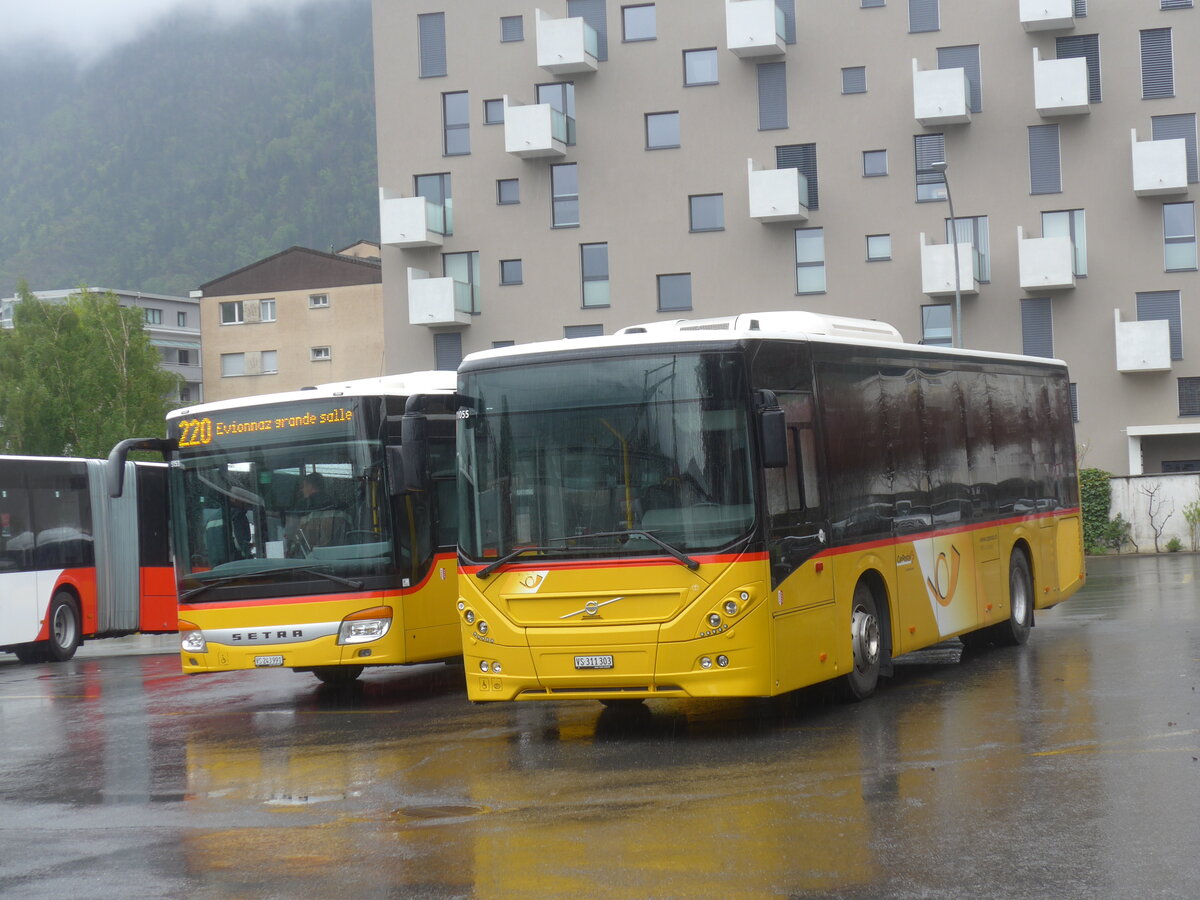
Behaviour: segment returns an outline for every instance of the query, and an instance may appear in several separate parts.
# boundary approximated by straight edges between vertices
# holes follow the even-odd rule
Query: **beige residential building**
[[[1200,469],[1200,329],[1192,312],[1200,298],[1192,184],[1197,182],[1196,115],[1200,100],[1200,13],[1189,0],[661,0],[521,0],[492,4],[374,0],[374,24],[386,369],[453,367],[463,354],[498,344],[607,333],[625,324],[757,310],[802,309],[887,320],[909,340],[951,344],[957,332],[966,348],[1062,357],[1071,366],[1082,464],[1127,473]]]
[[[378,247],[360,242],[338,253],[326,253],[296,246],[204,284],[193,296],[200,298],[202,343],[204,358],[204,400],[215,401],[289,390],[335,381],[384,375],[382,289]]]

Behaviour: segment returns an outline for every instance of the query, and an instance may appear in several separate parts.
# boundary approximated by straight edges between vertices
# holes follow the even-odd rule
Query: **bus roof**
[[[456,388],[455,372],[431,370],[328,383],[298,390],[251,396],[194,405],[173,410],[167,414],[167,419],[204,412],[245,408],[274,403],[352,396],[369,396],[376,395],[409,396],[420,394],[452,394]]]
[[[1057,359],[904,342],[898,330],[883,322],[822,315],[803,311],[775,311],[706,319],[677,319],[624,327],[611,335],[530,343],[473,352],[464,358],[460,370],[472,368],[475,363],[490,364],[519,363],[523,357],[542,357],[585,352],[596,356],[606,349],[618,350],[659,345],[708,343],[728,345],[735,342],[771,339],[906,351],[913,354],[952,359],[1011,361],[1065,367],[1065,363]]]

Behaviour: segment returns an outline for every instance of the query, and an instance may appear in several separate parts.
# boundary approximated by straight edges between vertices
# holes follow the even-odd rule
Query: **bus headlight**
[[[464,613],[464,619],[469,626],[475,622],[476,616],[473,610],[467,609]]]
[[[376,640],[386,635],[390,628],[392,620],[392,610],[387,607],[375,607],[351,614],[343,620],[339,629],[337,643],[341,645],[365,643]]]
[[[720,627],[722,621],[720,615],[714,612],[709,614],[707,620],[710,627],[715,628]]]
[[[736,616],[739,610],[738,603],[731,599],[724,602],[723,609],[727,616],[732,617]]]
[[[480,671],[483,673],[489,673],[491,668],[489,661],[484,660],[479,663]]]
[[[712,668],[712,659],[706,656],[700,658],[699,663],[701,668],[706,670]]]
[[[480,635],[486,635],[489,630],[489,626],[486,620],[481,619],[476,626],[476,629]]]
[[[178,620],[178,628],[180,635],[182,652],[191,653],[207,653],[207,644],[202,631],[195,624],[182,620]]]

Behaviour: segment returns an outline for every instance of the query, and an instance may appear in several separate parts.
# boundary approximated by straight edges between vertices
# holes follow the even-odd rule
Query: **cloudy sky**
[[[306,4],[312,0],[0,0],[0,37],[5,45],[22,45],[34,40],[40,43],[51,41],[65,47],[85,60],[93,58],[114,46],[127,41],[168,13],[179,10],[219,15],[231,19],[258,7],[293,8]]]

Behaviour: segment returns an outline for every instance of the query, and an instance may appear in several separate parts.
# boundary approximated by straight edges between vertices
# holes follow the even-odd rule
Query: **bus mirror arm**
[[[788,452],[785,415],[773,391],[762,390],[755,392],[755,403],[759,424],[763,468],[779,468],[786,467],[788,462]]]
[[[112,449],[107,459],[106,470],[107,491],[110,497],[119,498],[123,493],[125,466],[129,453],[135,451],[158,452],[165,459],[170,459],[178,446],[175,440],[164,438],[133,438],[120,441]]]

